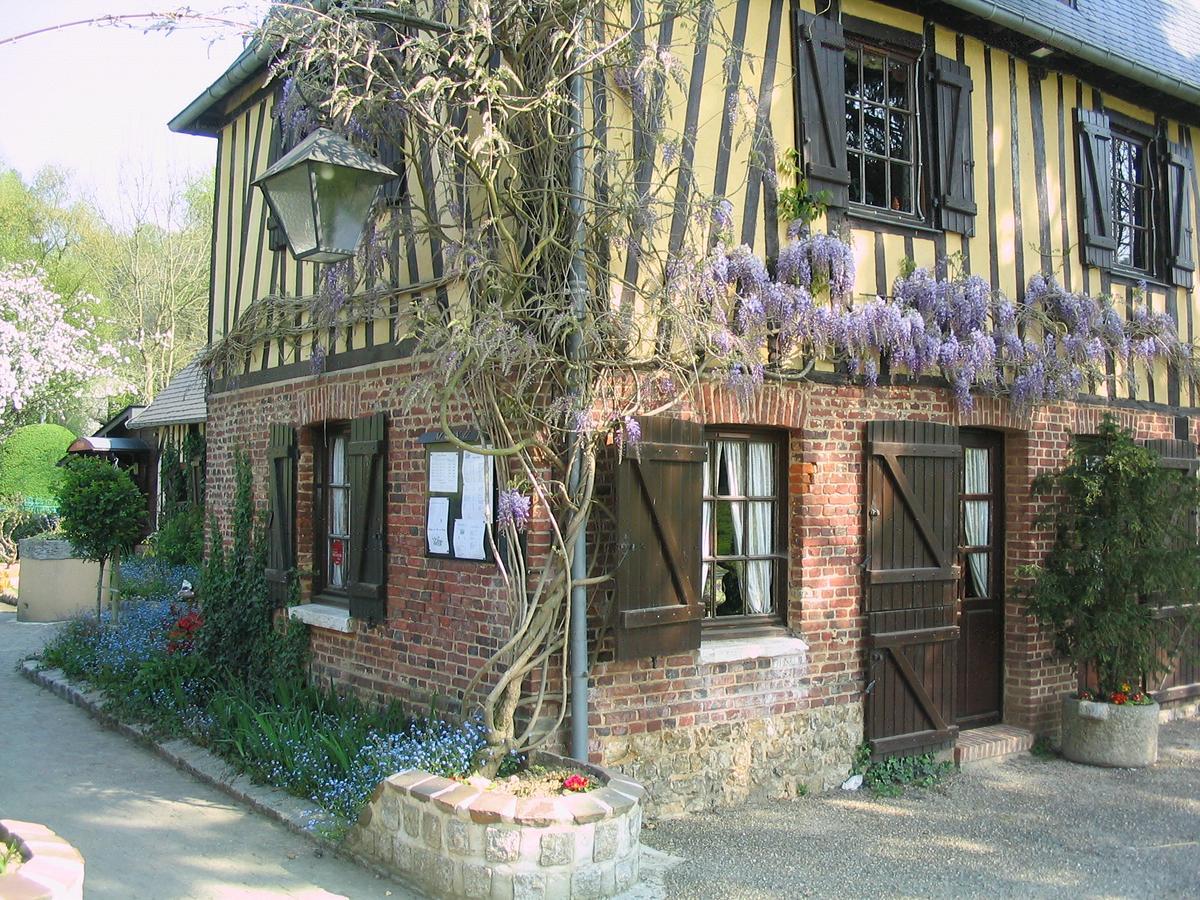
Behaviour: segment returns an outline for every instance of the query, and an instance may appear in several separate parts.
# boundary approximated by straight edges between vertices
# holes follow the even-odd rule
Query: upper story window
[[[849,197],[850,202],[911,215],[917,211],[916,196],[917,175],[916,154],[917,117],[915,92],[916,64],[912,59],[868,46],[848,42],[845,54],[845,94],[847,159],[850,180]]]
[[[1127,134],[1114,132],[1112,144],[1113,163],[1112,182],[1113,218],[1117,265],[1145,271],[1152,269],[1151,237],[1151,221],[1152,199],[1149,175],[1150,151],[1146,139]]]
[[[732,621],[754,617],[779,617],[783,610],[786,547],[782,528],[786,504],[779,470],[784,451],[782,442],[766,434],[719,430],[706,432],[707,454],[704,471],[702,529],[702,595],[705,619]]]

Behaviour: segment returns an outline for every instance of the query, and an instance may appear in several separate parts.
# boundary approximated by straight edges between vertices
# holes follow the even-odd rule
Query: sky
[[[166,123],[217,78],[242,50],[242,38],[232,26],[182,24],[173,33],[144,32],[143,27],[75,26],[4,43],[5,39],[34,30],[109,14],[129,15],[180,9],[179,0],[0,0],[0,167],[16,168],[28,181],[46,164],[70,170],[77,194],[94,201],[111,219],[125,221],[125,197],[135,179],[147,180],[162,192],[170,179],[186,179],[214,168],[216,139],[172,134]],[[230,0],[190,0],[189,8],[197,13],[248,22],[256,20],[256,7],[230,7]]]

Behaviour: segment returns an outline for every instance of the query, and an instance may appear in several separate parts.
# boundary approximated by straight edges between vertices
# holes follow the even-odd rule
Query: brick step
[[[1033,745],[1034,737],[1030,731],[1008,725],[995,725],[960,732],[954,751],[954,763],[960,767],[974,763],[997,760],[1013,754],[1028,752]]]

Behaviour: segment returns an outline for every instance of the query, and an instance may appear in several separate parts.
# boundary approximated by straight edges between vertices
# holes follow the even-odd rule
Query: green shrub
[[[856,752],[853,773],[863,775],[863,783],[878,796],[900,796],[908,786],[933,787],[954,768],[948,761],[938,761],[932,753],[909,756],[890,756],[872,760],[870,745],[864,742]]]
[[[173,505],[160,518],[158,529],[152,539],[154,556],[166,563],[172,565],[199,566],[203,559],[204,547],[204,511],[201,505],[184,501]]]
[[[57,424],[34,424],[16,429],[0,448],[0,496],[14,496],[44,503],[53,500],[61,471],[57,466],[75,437],[71,431]]]

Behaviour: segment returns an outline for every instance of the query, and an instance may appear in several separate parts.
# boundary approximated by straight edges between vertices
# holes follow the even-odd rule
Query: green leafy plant
[[[204,549],[204,511],[201,505],[185,501],[170,505],[160,519],[158,529],[152,539],[152,547],[155,557],[170,565],[198,566],[202,562]]]
[[[1059,758],[1059,754],[1049,737],[1043,735],[1037,737],[1034,741],[1030,749],[1030,754],[1036,758],[1046,760]]]
[[[23,858],[19,848],[16,843],[11,841],[0,841],[0,875],[11,873],[19,865],[23,862]]]
[[[27,498],[45,503],[53,500],[61,471],[57,466],[75,437],[73,432],[57,424],[33,424],[16,429],[4,442],[0,450],[0,496],[9,495]]]
[[[101,608],[104,564],[110,560],[130,553],[141,536],[147,512],[146,502],[129,473],[102,459],[91,457],[80,457],[68,461],[58,488],[58,499],[63,537],[70,541],[80,558],[100,563],[101,574],[97,584],[97,616]]]
[[[932,752],[911,756],[894,756],[872,759],[870,744],[864,742],[857,748],[853,763],[852,774],[861,774],[865,785],[877,796],[900,796],[906,787],[913,786],[925,788],[933,787],[954,768],[950,762],[937,760]]]
[[[810,192],[808,182],[803,176],[803,171],[798,153],[793,147],[784,154],[777,170],[781,176],[795,180],[795,184],[789,187],[780,188],[778,192],[777,207],[779,218],[783,221],[789,223],[799,222],[806,226],[810,224],[825,213],[832,198],[828,191]]]
[[[1121,689],[1164,672],[1171,663],[1166,653],[1172,621],[1159,613],[1161,605],[1173,605],[1179,614],[1195,618],[1195,609],[1180,603],[1200,591],[1200,559],[1193,516],[1200,503],[1200,487],[1194,479],[1160,466],[1157,456],[1106,415],[1097,435],[1075,439],[1063,469],[1036,478],[1032,490],[1049,503],[1038,524],[1053,527],[1054,543],[1042,564],[1023,567],[1020,574],[1031,580],[1022,592],[1031,613],[1054,632],[1057,650],[1078,665],[1101,698],[1129,693]]]

